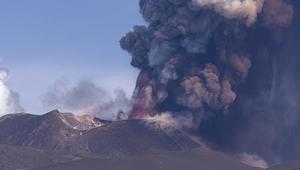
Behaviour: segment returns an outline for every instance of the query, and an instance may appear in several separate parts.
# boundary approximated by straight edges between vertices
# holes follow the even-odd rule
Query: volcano
[[[130,120],[111,122],[101,120],[96,118],[92,118],[87,121],[83,121],[76,116],[70,113],[61,113],[57,109],[43,115],[19,114],[12,114],[1,117],[0,122],[0,152],[1,150],[0,165],[1,169],[6,170],[11,170],[20,168],[55,169],[77,169],[90,164],[92,169],[97,169],[98,166],[103,166],[107,169],[115,169],[116,165],[125,167],[120,169],[139,169],[143,166],[147,166],[155,168],[160,166],[160,162],[163,161],[167,170],[168,169],[182,163],[185,164],[190,163],[195,167],[199,167],[202,160],[204,163],[207,158],[212,159],[210,163],[205,163],[204,167],[213,165],[213,159],[219,160],[225,162],[229,161],[228,167],[241,167],[247,169],[251,169],[250,167],[241,163],[236,159],[231,156],[209,150],[200,138],[194,136],[190,133],[184,132],[178,129],[171,130],[160,129],[148,120]],[[142,162],[135,166],[133,162]],[[198,163],[197,157],[201,158]],[[189,159],[196,155],[191,161]]]
[[[242,163],[235,156],[217,151],[212,150],[207,147],[206,143],[192,132],[175,129],[165,129],[155,126],[155,122],[150,122],[153,120],[141,119],[109,122],[88,116],[76,116],[71,113],[61,113],[57,109],[43,115],[35,115],[22,113],[6,115],[0,118],[0,166],[1,170],[29,169],[42,170],[55,170],[66,169],[79,170],[88,168],[92,170],[97,170],[101,167],[108,170],[120,169],[125,170],[155,169],[172,170],[182,169],[187,166],[191,170],[202,168],[209,170],[229,169],[232,170],[259,170],[259,168],[254,168]],[[274,166],[273,169],[285,167],[297,167],[297,162]]]

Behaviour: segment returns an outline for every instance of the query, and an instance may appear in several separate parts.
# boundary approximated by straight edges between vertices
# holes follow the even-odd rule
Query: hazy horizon
[[[70,0],[62,0],[47,1],[29,0],[25,2],[20,2],[10,1],[0,2],[0,18],[2,25],[0,32],[1,39],[0,44],[0,68],[4,68],[10,71],[10,77],[7,83],[10,89],[18,93],[21,97],[20,102],[27,112],[41,114],[49,110],[41,105],[41,97],[54,83],[58,79],[65,77],[73,84],[82,79],[87,79],[93,81],[96,85],[101,86],[110,91],[116,88],[122,88],[129,96],[132,92],[138,71],[130,66],[130,56],[119,47],[119,39],[131,29],[132,25],[145,23],[139,13],[138,4],[138,0],[130,1],[112,1],[106,0],[102,1],[92,0],[88,2],[85,1],[75,0],[70,3]]]

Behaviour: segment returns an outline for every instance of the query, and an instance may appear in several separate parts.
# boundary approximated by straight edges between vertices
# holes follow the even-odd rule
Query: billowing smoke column
[[[237,87],[246,79],[254,57],[264,47],[267,53],[268,48],[264,46],[254,50],[249,49],[258,42],[251,40],[250,34],[263,30],[277,30],[288,25],[292,21],[293,10],[288,1],[276,0],[268,0],[265,2],[262,0],[141,0],[140,5],[141,11],[146,21],[150,23],[149,27],[141,26],[135,26],[133,32],[129,32],[121,41],[122,48],[128,51],[132,56],[132,65],[142,70],[137,85],[136,93],[137,103],[137,110],[132,113],[133,118],[143,117],[143,114],[152,114],[157,112],[152,109],[171,111],[175,109],[179,111],[191,111],[201,117],[211,111],[218,111],[227,112],[231,104],[235,101],[237,96],[236,91]],[[262,22],[255,22],[258,18]],[[171,107],[166,106],[172,103]],[[256,41],[264,41],[260,39]],[[263,3],[265,6],[263,10]]]
[[[0,69],[0,116],[3,116],[4,114],[8,114],[22,112],[23,110],[24,109],[20,106],[19,99],[19,95],[8,88],[6,84],[6,81],[8,77],[8,71],[4,69]]]
[[[289,0],[140,0],[140,10],[144,18],[150,24],[147,26],[135,26],[120,42],[122,48],[130,53],[132,57],[132,65],[141,70],[133,97],[134,103],[130,117],[134,119],[152,116],[165,112],[169,112],[176,116],[192,116],[194,124],[200,128],[201,133],[210,141],[225,150],[236,150],[231,146],[220,145],[228,138],[232,139],[239,135],[241,128],[235,125],[227,126],[227,124],[233,123],[238,124],[234,120],[242,122],[251,116],[243,116],[245,111],[240,109],[251,96],[268,96],[261,100],[270,102],[271,90],[277,58],[275,54],[277,49],[282,46],[285,36],[285,32],[292,23],[294,15],[294,2]],[[265,151],[259,153],[267,159],[273,161],[275,160]],[[252,152],[259,152],[258,146],[252,147]],[[227,136],[221,135],[228,132],[233,132]]]

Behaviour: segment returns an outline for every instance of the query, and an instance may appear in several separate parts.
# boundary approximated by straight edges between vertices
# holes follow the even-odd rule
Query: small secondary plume
[[[21,107],[19,100],[19,96],[18,93],[12,91],[7,87],[6,82],[9,76],[9,75],[8,71],[4,69],[0,69],[0,116],[7,114],[22,112],[25,110]]]
[[[157,129],[168,131],[172,131],[176,129],[178,129],[193,128],[191,127],[193,124],[193,120],[191,116],[189,117],[182,117],[184,116],[179,117],[175,117],[170,113],[161,113],[161,114],[153,116],[154,117],[146,117],[145,120],[148,124],[149,125]]]
[[[243,153],[238,156],[238,157],[241,161],[243,163],[253,167],[261,168],[265,169],[269,167],[267,162],[260,157],[261,156],[255,155],[254,155],[246,153]]]
[[[133,96],[133,107],[130,114],[131,119],[155,117],[161,113],[167,112],[173,115],[169,117],[188,116],[192,115],[192,123],[213,147],[235,153],[256,152],[268,161],[273,162],[281,160],[285,152],[289,150],[285,140],[278,135],[266,135],[273,130],[266,125],[276,126],[285,129],[285,125],[279,121],[278,114],[270,106],[279,100],[270,100],[278,90],[284,87],[276,88],[279,81],[275,75],[276,67],[281,67],[278,58],[284,58],[286,54],[279,55],[278,51],[284,43],[288,29],[293,23],[296,1],[286,0],[140,0],[140,11],[145,21],[150,24],[146,26],[136,26],[120,40],[120,46],[132,56],[131,65],[141,70],[138,78]],[[272,136],[263,142],[259,140],[247,144],[243,140],[247,141],[250,136],[254,137],[255,133],[261,136]],[[256,100],[261,102],[254,107],[248,100]],[[247,127],[243,126],[247,121]],[[250,105],[251,111],[247,110]],[[285,67],[289,67],[288,63]],[[229,143],[233,145],[225,145]]]
[[[42,99],[44,106],[49,109],[53,109],[55,108],[67,111],[74,112],[78,114],[89,114],[104,119],[108,119],[110,120],[119,118],[118,116],[126,117],[128,111],[131,106],[131,102],[124,91],[120,89],[116,89],[113,97],[103,88],[97,85],[93,82],[89,80],[81,80],[74,86],[64,78],[61,78],[55,82],[53,86],[49,88],[48,92],[43,95]]]

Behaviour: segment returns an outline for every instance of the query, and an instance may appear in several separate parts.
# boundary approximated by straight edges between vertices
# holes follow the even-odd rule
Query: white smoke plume
[[[11,91],[7,86],[6,82],[9,76],[9,75],[8,71],[4,69],[0,69],[0,116],[2,116],[6,114],[21,112],[25,111],[24,110],[21,106],[19,101],[19,97],[18,93]]]
[[[212,8],[218,13],[229,19],[245,19],[247,25],[251,25],[251,24],[255,23],[256,19],[258,15],[262,10],[264,2],[264,0],[193,0],[193,4],[197,6],[203,7],[207,7]]]
[[[47,109],[57,109],[75,113],[80,115],[84,114],[88,114],[104,119],[117,119],[118,114],[121,112],[126,114],[130,107],[131,103],[124,91],[119,89],[115,90],[114,95],[110,95],[104,88],[97,85],[90,80],[82,80],[78,81],[76,85],[73,87],[69,81],[63,78],[62,78],[57,80],[54,84],[42,97],[42,101],[44,105]]]
[[[93,115],[99,118],[107,120],[124,120],[128,119],[128,114],[131,108],[132,104],[131,100],[129,99],[127,95],[124,91],[120,89],[116,89],[114,92],[114,96],[113,97],[109,97],[104,101],[102,102],[98,101],[95,105],[91,105],[79,111],[77,111],[77,114],[88,114]]]
[[[243,153],[238,156],[241,161],[241,162],[245,164],[253,167],[265,169],[268,168],[268,163],[259,156],[254,154]]]

